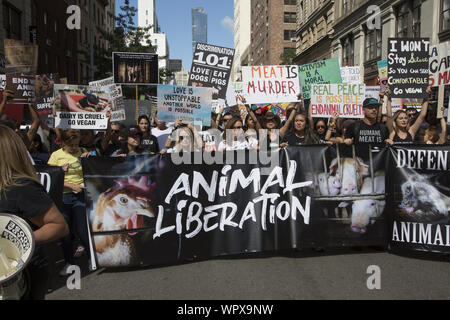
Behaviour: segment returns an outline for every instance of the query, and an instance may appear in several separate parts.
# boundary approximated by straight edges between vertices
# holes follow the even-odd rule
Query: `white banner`
[[[430,77],[429,82],[430,86],[434,87],[435,86],[446,85],[450,83],[450,43],[442,43],[434,46],[430,46],[430,57],[429,61]]]
[[[107,130],[107,122],[106,113],[84,112],[56,112],[55,123],[55,127],[65,130],[68,129],[83,129],[90,130],[88,129],[103,130]]]
[[[301,93],[298,66],[294,65],[290,65],[286,66],[246,66],[242,67],[243,87],[243,93],[246,98],[248,104],[267,103],[292,102],[298,102],[297,94]]]
[[[350,67],[341,67],[340,69],[341,71],[342,83],[355,84],[357,84],[362,83],[361,78],[360,66],[352,66]]]

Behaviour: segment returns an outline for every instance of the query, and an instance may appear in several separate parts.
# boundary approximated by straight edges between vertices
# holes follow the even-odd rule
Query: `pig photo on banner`
[[[427,97],[426,88],[428,87],[429,75],[429,53],[430,45],[429,38],[388,38],[388,82],[391,92],[392,98],[423,98]]]
[[[299,101],[297,95],[301,93],[299,76],[298,71],[298,66],[292,65],[285,66],[242,66],[243,92],[248,104],[268,103],[291,102],[295,102]]]
[[[310,93],[312,84],[337,84],[342,83],[341,73],[338,58],[330,58],[332,59],[323,60],[303,65],[298,66],[299,70],[299,75],[301,80],[301,84],[303,92],[303,99],[310,99],[311,97]]]
[[[41,75],[36,75],[35,84],[35,103],[37,112],[41,120],[46,123],[50,127],[54,127],[53,109],[51,103],[54,97],[54,84],[59,82],[59,74],[43,74]]]
[[[365,84],[342,84],[315,84],[311,85],[311,97],[310,110],[312,117],[331,117],[336,111],[341,118],[362,118],[364,117],[362,105],[365,95]]]
[[[112,103],[111,120],[113,122],[121,121],[126,120],[126,116],[124,108],[125,108],[123,96],[122,91],[122,86],[114,84],[114,77],[110,77],[105,79],[89,82],[89,87],[105,87],[110,97]]]
[[[54,97],[52,104],[56,112],[55,123],[55,128],[66,129],[92,129],[103,130],[107,128],[107,124],[106,111],[112,111],[112,104],[108,93],[104,87],[91,87],[79,85],[54,84]]]
[[[429,66],[430,76],[429,83],[431,87],[437,86],[446,85],[450,84],[450,42],[442,43],[430,47],[430,53]]]
[[[8,100],[8,103],[13,104],[30,104],[34,103],[35,99],[35,76],[26,76],[15,74],[6,74],[6,86],[9,90],[13,92],[13,98],[10,100]]]
[[[235,50],[230,48],[221,47],[203,43],[197,43],[196,45],[190,72],[189,77],[188,86],[207,87],[213,88],[213,94],[212,99],[226,99],[228,84],[234,57]]]
[[[158,85],[157,92],[158,120],[168,122],[173,122],[179,120],[194,122],[200,122],[205,126],[211,126],[211,112],[212,88],[193,87],[185,86]]]
[[[158,84],[159,80],[158,55],[153,53],[140,53],[118,52],[112,52],[113,65],[114,83],[117,84],[141,85]]]
[[[449,214],[450,208],[450,150],[449,146],[421,145],[414,145],[406,147],[395,147],[390,149],[388,171],[389,178],[387,182],[388,199],[387,197],[388,209],[392,217],[390,223],[390,246],[393,250],[400,249],[440,252],[450,252],[450,218]]]

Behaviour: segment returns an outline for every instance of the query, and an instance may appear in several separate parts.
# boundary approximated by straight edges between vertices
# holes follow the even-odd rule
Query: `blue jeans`
[[[64,256],[66,263],[74,264],[74,259],[73,257],[74,251],[72,239],[72,233],[78,236],[83,246],[87,249],[89,248],[89,238],[87,224],[85,200],[84,199],[84,192],[77,193],[79,194],[71,193],[63,194],[63,210],[62,214],[68,225],[70,231],[68,235],[63,238],[62,243],[64,254]]]

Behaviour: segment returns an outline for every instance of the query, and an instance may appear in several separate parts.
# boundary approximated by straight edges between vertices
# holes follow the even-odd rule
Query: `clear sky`
[[[208,43],[211,44],[230,48],[234,48],[233,37],[233,0],[156,0],[156,12],[161,31],[167,35],[170,53],[170,59],[183,59],[183,68],[190,71],[192,59],[192,32],[191,9],[194,8],[202,7],[207,14],[208,28]],[[116,14],[120,13],[120,8],[123,4],[125,0],[116,0]],[[138,0],[131,0],[130,5],[138,8]],[[134,21],[137,26],[137,14]]]

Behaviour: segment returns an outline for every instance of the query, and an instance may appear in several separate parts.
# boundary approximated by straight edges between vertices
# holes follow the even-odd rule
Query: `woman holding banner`
[[[63,202],[64,208],[62,213],[71,231],[75,231],[75,233],[79,238],[84,249],[89,248],[89,238],[87,224],[87,219],[85,209],[84,189],[85,189],[81,162],[81,158],[90,156],[86,149],[80,147],[80,134],[79,130],[70,129],[61,131],[61,138],[62,148],[52,153],[48,161],[48,165],[59,166],[65,171],[63,198]],[[61,276],[66,276],[68,267],[74,264],[74,250],[72,240],[72,233],[63,238],[63,249],[66,265],[60,273]]]
[[[167,152],[169,153],[192,152],[201,151],[203,147],[203,141],[201,137],[197,131],[192,123],[185,124],[178,120],[177,120],[174,125],[175,130],[172,132],[171,136],[167,139],[166,146],[168,148]]]
[[[28,156],[26,148],[19,136],[14,131],[7,127],[0,125],[0,212],[13,214],[25,219],[31,224],[37,246],[31,263],[26,267],[25,272],[30,275],[31,289],[24,298],[29,299],[44,299],[47,291],[47,283],[48,275],[46,259],[42,252],[41,244],[57,240],[67,235],[69,231],[68,227],[61,214],[38,180],[34,169]]]
[[[282,147],[289,146],[294,146],[310,144],[318,144],[320,140],[313,132],[313,128],[306,114],[302,113],[297,114],[296,115],[294,111],[295,116],[293,124],[290,129],[288,133],[283,139],[281,145]]]
[[[243,124],[241,118],[235,117],[228,121],[223,134],[223,139],[220,143],[218,148],[221,152],[225,151],[234,150],[249,150],[251,149],[256,150],[258,147],[258,140],[251,136],[247,136],[243,129]]]

